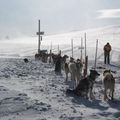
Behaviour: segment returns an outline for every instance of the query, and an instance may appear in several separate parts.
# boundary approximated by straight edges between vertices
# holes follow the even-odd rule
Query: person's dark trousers
[[[106,53],[104,53],[104,64],[106,64],[106,59],[107,57]]]
[[[104,64],[110,64],[110,53],[104,53]]]
[[[107,63],[110,64],[110,53],[108,53],[107,56]]]

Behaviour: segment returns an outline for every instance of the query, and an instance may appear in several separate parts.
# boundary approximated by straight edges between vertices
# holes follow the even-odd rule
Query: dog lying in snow
[[[30,61],[26,58],[23,59],[25,63],[28,63]]]
[[[109,93],[110,98],[111,96],[111,100],[113,100],[114,91],[115,85],[115,80],[110,70],[105,70],[103,73],[104,78],[103,78],[104,92],[104,100],[108,99],[107,92],[108,88],[110,90]]]
[[[66,93],[73,93],[79,96],[84,97],[87,99],[90,97],[90,99],[93,99],[94,97],[92,91],[95,80],[100,74],[95,70],[90,70],[90,74],[85,78],[81,80],[80,81],[77,87],[73,90],[67,89]],[[89,97],[88,95],[89,93]]]

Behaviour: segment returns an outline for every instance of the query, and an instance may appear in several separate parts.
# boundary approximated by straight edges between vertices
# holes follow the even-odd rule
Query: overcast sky
[[[41,21],[41,29],[45,31],[46,34],[53,34],[67,32],[75,30],[83,30],[89,28],[93,28],[111,25],[120,25],[120,0],[0,0],[0,37],[3,36],[7,35],[11,36],[16,35],[23,35],[34,36],[38,29],[38,19],[42,20]]]

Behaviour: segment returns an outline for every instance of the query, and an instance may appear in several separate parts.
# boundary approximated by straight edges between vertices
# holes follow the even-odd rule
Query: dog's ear
[[[98,72],[95,70],[95,69],[90,69],[90,73]]]
[[[97,75],[100,76],[100,75],[97,71]]]
[[[91,69],[90,68],[90,73],[95,73],[96,71],[97,70]]]
[[[111,73],[111,70],[110,69],[106,69],[105,71],[104,69],[103,76],[107,73]]]
[[[99,76],[101,75],[95,70],[94,70],[96,75]]]
[[[91,70],[90,68],[90,73],[93,72],[92,68]]]
[[[100,74],[95,70],[91,69],[90,72],[90,74],[94,74],[100,76]]]

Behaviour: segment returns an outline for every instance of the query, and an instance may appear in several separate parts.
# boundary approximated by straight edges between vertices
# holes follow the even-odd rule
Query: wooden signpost
[[[40,20],[38,20],[38,32],[36,33],[38,36],[38,55],[40,53],[40,49],[42,37],[41,35],[44,35],[44,32],[41,32],[40,29]]]

